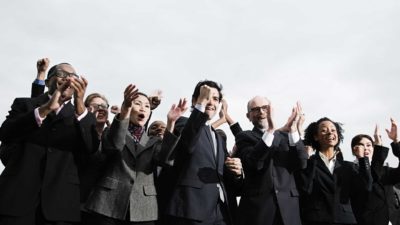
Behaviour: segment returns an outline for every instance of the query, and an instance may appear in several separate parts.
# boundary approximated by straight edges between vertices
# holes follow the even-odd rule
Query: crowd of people
[[[165,120],[156,120],[149,125],[152,113],[161,102],[160,96],[149,96],[139,91],[139,87],[129,83],[121,93],[123,100],[120,106],[111,106],[103,93],[86,93],[88,81],[85,77],[78,75],[74,67],[68,63],[56,64],[49,69],[50,59],[44,58],[37,61],[37,77],[32,84],[31,96],[15,98],[10,111],[0,128],[0,158],[5,167],[0,176],[0,225],[60,225],[64,224],[137,225],[318,225],[344,224],[377,225],[400,224],[400,191],[395,187],[400,181],[400,167],[393,168],[384,165],[389,149],[383,145],[379,127],[375,129],[373,137],[362,133],[352,138],[350,149],[355,157],[355,161],[344,160],[342,152],[343,129],[341,123],[325,117],[311,123],[304,129],[305,116],[301,105],[297,102],[283,127],[276,126],[273,116],[273,106],[267,97],[255,96],[248,101],[246,116],[253,125],[253,129],[245,131],[229,114],[227,101],[223,97],[221,85],[215,81],[205,80],[199,81],[194,88],[191,101],[181,97],[165,114]],[[394,155],[400,158],[400,148],[397,125],[395,119],[390,119],[390,128],[385,130]],[[235,139],[235,145],[231,152],[227,149],[225,132],[217,127],[224,123],[228,124]],[[190,108],[191,112],[189,118],[182,115]]]

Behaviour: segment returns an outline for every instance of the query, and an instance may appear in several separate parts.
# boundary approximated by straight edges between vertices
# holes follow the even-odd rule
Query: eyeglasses
[[[269,105],[263,105],[263,106],[251,108],[250,111],[250,112],[257,113],[261,111],[259,110],[267,111],[269,107]]]
[[[89,105],[94,111],[101,110],[107,110],[109,106],[104,104],[91,104]]]
[[[78,75],[74,73],[70,73],[66,71],[62,70],[57,70],[56,74],[55,75],[60,78],[64,78],[71,77],[79,78],[79,75]]]

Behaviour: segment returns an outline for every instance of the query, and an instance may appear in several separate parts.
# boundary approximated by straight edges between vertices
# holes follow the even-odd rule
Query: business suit
[[[216,149],[214,149],[214,143],[213,134],[210,127],[205,124],[208,119],[208,115],[194,108],[183,129],[180,140],[174,152],[175,158],[173,169],[176,173],[176,183],[169,201],[166,207],[166,214],[170,216],[181,224],[192,223],[193,221],[202,222],[210,218],[218,208],[218,204],[225,209],[228,208],[228,200],[225,186],[228,181],[235,183],[235,179],[233,175],[226,171],[224,164],[225,159],[227,155],[226,145],[218,134],[214,132]],[[222,216],[227,224],[232,222],[229,217],[229,212],[224,211]],[[223,204],[221,198],[225,199]]]
[[[79,122],[76,117],[74,107],[70,102],[65,104],[57,115],[48,114],[39,128],[34,113],[34,109],[46,103],[50,98],[45,94],[35,98],[19,98],[15,99],[10,111],[0,130],[0,139],[5,145],[19,143],[16,147],[6,154],[6,167],[0,177],[0,215],[20,217],[34,211],[40,205],[44,218],[53,221],[79,221],[80,216],[79,198],[80,200],[78,171],[84,157],[98,147],[98,142],[92,132],[95,124],[95,119],[93,115],[88,113]]]
[[[318,152],[315,155],[311,156],[307,164],[307,168],[299,172],[298,186],[301,198],[300,199],[301,213],[303,224],[355,224],[357,223],[351,207],[351,199],[353,194],[362,190],[371,191],[372,180],[368,157],[360,158],[357,166],[353,163],[345,161],[338,157],[336,158],[333,173],[330,172]]]
[[[269,148],[262,139],[263,132],[256,128],[251,131],[245,131],[240,133],[236,136],[237,156],[242,160],[245,177],[244,184],[238,210],[238,218],[239,224],[266,225],[274,224],[274,220],[279,220],[276,215],[281,215],[283,224],[290,225],[296,225],[301,224],[299,211],[298,194],[293,174],[295,170],[301,169],[306,166],[307,154],[304,149],[303,141],[299,141],[293,146],[289,146],[289,141],[286,133],[278,131],[274,132],[274,138],[271,146]]]
[[[153,221],[158,219],[158,209],[156,195],[157,195],[154,183],[154,173],[157,165],[161,165],[166,162],[165,157],[170,153],[167,152],[175,147],[178,138],[166,130],[163,141],[158,137],[148,137],[145,133],[141,138],[139,143],[135,143],[131,135],[128,131],[129,119],[119,120],[115,118],[110,128],[104,131],[102,142],[103,147],[102,151],[107,156],[104,175],[100,178],[89,197],[86,205],[86,209],[101,215],[119,220],[125,220],[137,222],[144,221]]]
[[[393,185],[400,182],[400,167],[392,168],[387,166],[383,166],[388,154],[389,149],[382,146],[375,146],[371,164],[371,171],[373,179],[372,191],[361,190],[357,192],[355,197],[352,201],[353,210],[359,225],[387,225],[389,222],[389,206],[395,197],[394,194],[389,198],[387,198],[387,191],[393,188]],[[392,143],[391,145],[394,152],[399,150],[399,143]],[[393,189],[392,191],[389,193],[393,193]]]

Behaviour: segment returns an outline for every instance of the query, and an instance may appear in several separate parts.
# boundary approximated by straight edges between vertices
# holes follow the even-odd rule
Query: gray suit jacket
[[[172,134],[166,131],[163,142],[159,137],[149,137],[144,133],[140,141],[137,145],[131,136],[128,132],[129,119],[123,120],[114,119],[110,128],[104,131],[102,143],[103,147],[102,151],[107,157],[105,172],[92,191],[86,204],[86,208],[91,211],[113,218],[121,220],[125,220],[128,212],[130,221],[150,221],[158,219],[158,210],[154,180],[154,172],[158,164],[162,165],[169,151],[175,147],[178,138]]]

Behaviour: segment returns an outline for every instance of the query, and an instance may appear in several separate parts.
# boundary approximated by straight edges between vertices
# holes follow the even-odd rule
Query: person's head
[[[312,147],[318,151],[325,150],[332,148],[335,150],[339,150],[339,145],[343,140],[343,129],[340,123],[332,121],[331,119],[325,117],[320,119],[316,122],[311,123],[305,130],[305,142],[309,143]]]
[[[374,146],[372,137],[368,135],[364,134],[359,134],[352,138],[351,145],[353,155],[357,157],[358,158],[364,157],[364,156],[369,158],[370,162],[372,161],[372,157],[374,152]]]
[[[75,70],[70,64],[66,63],[61,63],[51,67],[46,78],[45,83],[48,88],[49,94],[51,94],[52,95],[57,88],[62,85],[66,82],[72,77],[78,78],[80,77],[76,74]],[[74,92],[74,88],[69,87],[62,93],[62,97],[66,99],[71,98]]]
[[[197,101],[200,94],[200,90],[202,86],[206,85],[211,88],[211,94],[212,96],[208,101],[206,105],[205,113],[209,116],[209,120],[213,118],[223,97],[222,92],[222,86],[219,84],[213,81],[207,80],[203,80],[205,81],[200,81],[196,86],[192,95],[192,106],[193,108]]]
[[[132,101],[132,108],[130,114],[130,122],[136,125],[144,127],[150,116],[150,111],[151,113],[150,106],[150,102],[148,97],[146,94],[139,92],[137,97]]]
[[[149,127],[148,130],[148,136],[155,136],[163,138],[165,132],[166,126],[166,124],[162,121],[157,120],[153,122],[152,122]]]
[[[247,111],[246,115],[248,119],[252,122],[254,126],[260,129],[266,129],[268,125],[267,120],[268,108],[270,105],[270,101],[265,97],[259,96],[255,96],[248,102],[247,107]]]
[[[105,97],[105,96],[98,93],[92,93],[87,96],[85,100],[84,104],[88,109],[88,110],[96,115],[96,119],[98,123],[102,123],[104,124],[107,122],[108,118],[108,110],[109,106],[108,101]]]

